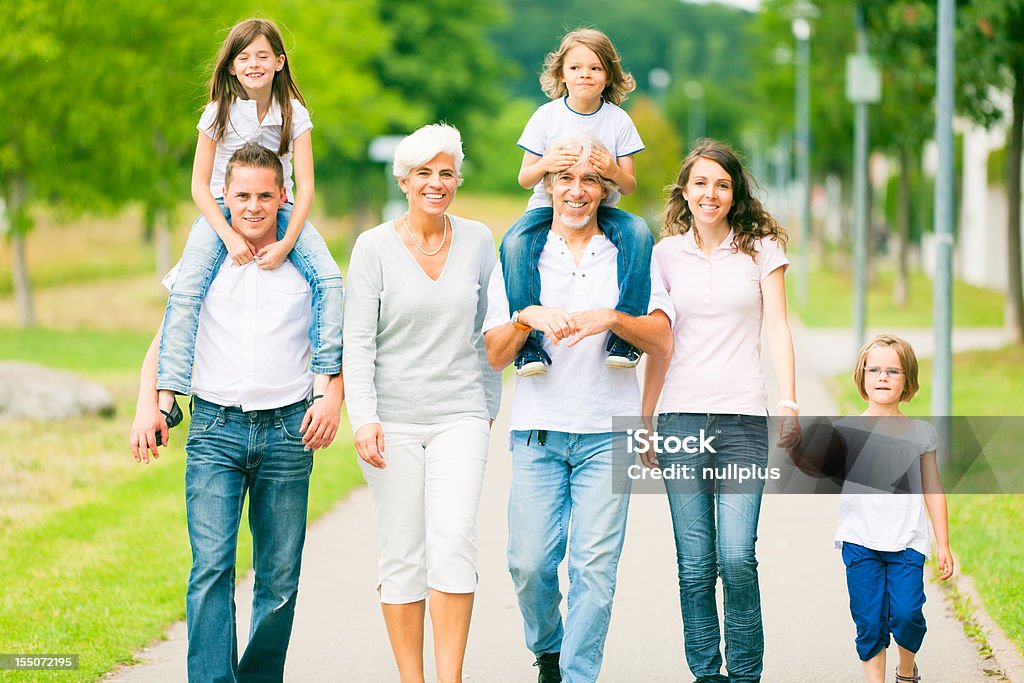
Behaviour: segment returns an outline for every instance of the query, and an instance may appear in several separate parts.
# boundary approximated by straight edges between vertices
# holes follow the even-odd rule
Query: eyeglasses
[[[905,374],[903,370],[895,368],[865,367],[865,373],[871,376],[876,376],[884,372],[891,379],[895,379]]]

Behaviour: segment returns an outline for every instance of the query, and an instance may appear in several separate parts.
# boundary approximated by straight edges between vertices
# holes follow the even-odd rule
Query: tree
[[[36,324],[23,239],[32,226],[30,209],[37,201],[64,212],[109,210],[121,202],[120,184],[131,170],[121,166],[126,140],[117,134],[124,124],[120,106],[125,79],[114,46],[124,29],[115,11],[97,12],[94,3],[78,0],[4,0],[0,6],[0,41],[6,46],[0,58],[0,80],[4,92],[0,106],[0,188],[9,216],[8,237],[12,245],[14,286],[20,324],[27,327]]]
[[[635,155],[637,186],[636,192],[623,197],[620,203],[621,208],[645,217],[654,232],[659,232],[658,218],[665,204],[665,186],[674,182],[683,154],[683,144],[679,134],[651,99],[647,97],[639,97],[629,112],[638,130],[644,131],[642,135],[647,146],[643,151]]]
[[[987,127],[1005,117],[998,102],[1000,92],[1010,92],[1012,102],[1008,125],[1007,182],[1008,204],[1007,232],[1008,280],[1008,324],[1017,343],[1024,343],[1024,290],[1022,286],[1021,245],[1021,174],[1022,138],[1024,134],[1024,41],[1024,0],[975,0],[959,9],[957,57],[957,74],[960,81],[960,110]]]
[[[898,208],[897,272],[894,284],[893,298],[896,305],[905,306],[909,299],[907,247],[911,239],[913,188],[919,172],[919,159],[925,143],[933,135],[934,125],[936,15],[934,4],[920,0],[903,0],[897,3],[886,0],[870,0],[865,7],[870,39],[881,64],[883,75],[882,102],[876,109],[876,124],[871,128],[875,145],[892,153],[899,162],[897,202]]]

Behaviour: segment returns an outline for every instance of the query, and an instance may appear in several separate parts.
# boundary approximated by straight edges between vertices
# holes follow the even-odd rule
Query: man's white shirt
[[[639,417],[641,413],[640,389],[635,369],[605,368],[607,333],[587,337],[571,348],[565,339],[557,346],[545,335],[542,346],[552,359],[546,375],[517,377],[510,430],[538,429],[576,433],[599,433],[613,431],[612,417]],[[563,238],[550,230],[538,264],[541,282],[540,304],[544,306],[557,307],[572,312],[615,307],[618,302],[617,249],[602,233],[592,238],[578,267]],[[507,297],[500,262],[492,274],[488,287],[488,311],[483,327],[484,332],[510,322]],[[674,316],[673,306],[652,261],[650,312],[661,309],[672,322]]]
[[[193,393],[200,398],[223,406],[239,406],[245,411],[279,408],[301,400],[309,395],[313,377],[309,370],[310,350],[308,331],[311,320],[311,289],[294,265],[286,260],[278,269],[262,270],[253,261],[241,267],[226,258],[209,288],[201,310],[195,348],[195,368],[193,378]],[[175,265],[162,282],[169,290],[175,281],[179,266]]]

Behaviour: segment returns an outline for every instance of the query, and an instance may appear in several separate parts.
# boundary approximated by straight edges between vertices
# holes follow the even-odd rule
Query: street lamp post
[[[811,239],[810,182],[810,142],[809,67],[811,26],[805,17],[812,13],[807,6],[799,7],[800,13],[792,22],[792,29],[796,42],[796,100],[795,104],[797,133],[796,144],[797,169],[799,178],[800,194],[801,235],[800,248],[797,254],[797,298],[802,303],[806,302],[808,285],[809,252]]]
[[[937,54],[936,141],[940,157],[936,174],[934,201],[934,222],[937,246],[933,306],[933,320],[935,335],[935,355],[933,367],[933,388],[931,408],[932,416],[952,415],[951,395],[952,387],[951,367],[953,207],[954,140],[953,135],[955,48],[954,34],[956,9],[954,0],[939,0],[937,35]]]
[[[881,98],[881,83],[880,72],[867,52],[867,41],[863,6],[858,2],[855,7],[857,52],[847,57],[846,98],[855,105],[854,166],[854,301],[853,310],[855,343],[858,348],[864,343],[866,326],[866,294],[867,286],[866,267],[868,232],[868,172],[867,168],[868,146],[868,104],[877,103]]]
[[[666,92],[671,84],[671,75],[668,70],[660,67],[657,67],[650,70],[648,77],[648,81],[655,101],[664,114],[667,110]]]
[[[704,89],[701,83],[692,79],[684,84],[684,91],[688,101],[687,104],[688,120],[687,133],[691,149],[697,139],[705,136],[706,118],[704,98]]]

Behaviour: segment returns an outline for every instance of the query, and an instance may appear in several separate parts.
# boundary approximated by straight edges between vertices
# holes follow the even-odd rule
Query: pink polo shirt
[[[673,412],[766,415],[767,394],[760,359],[760,343],[763,314],[762,282],[775,269],[788,266],[789,262],[779,242],[766,238],[754,244],[758,254],[756,260],[730,246],[734,235],[732,231],[709,257],[699,250],[692,230],[685,234],[665,238],[655,246],[653,255],[675,308],[674,353],[667,373],[659,413]]]

